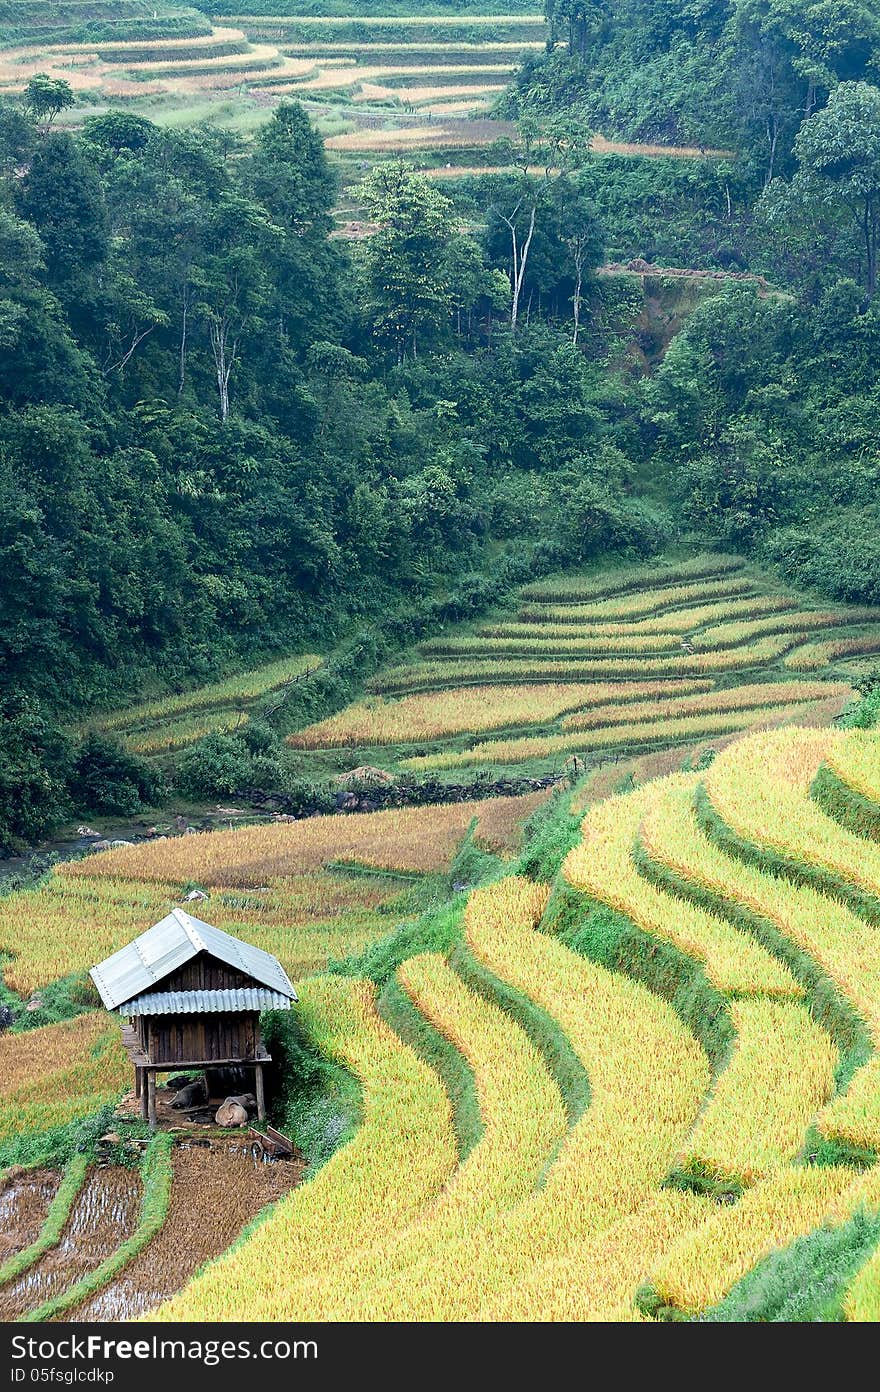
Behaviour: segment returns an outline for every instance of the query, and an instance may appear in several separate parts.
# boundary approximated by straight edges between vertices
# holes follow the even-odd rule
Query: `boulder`
[[[27,1002],[25,1005],[25,1010],[32,1013],[43,1008],[44,1003],[42,999],[39,995],[33,995]]]
[[[98,853],[108,851],[111,847],[110,841],[106,839],[102,839],[93,842],[90,849],[92,853]]]
[[[184,902],[203,901],[208,900],[209,896],[207,893],[199,889],[193,889],[184,896]]]
[[[110,842],[110,847],[114,849],[119,848],[130,847],[134,845],[133,841],[122,839],[115,839]]]
[[[246,1109],[232,1098],[227,1098],[216,1112],[215,1120],[218,1125],[224,1127],[242,1127],[248,1124],[248,1113]]]
[[[203,1078],[196,1081],[180,1089],[172,1099],[170,1105],[177,1109],[187,1109],[197,1107],[207,1101],[207,1094]]]

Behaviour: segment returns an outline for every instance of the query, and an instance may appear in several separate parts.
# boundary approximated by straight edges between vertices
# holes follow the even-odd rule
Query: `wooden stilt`
[[[147,1071],[147,1099],[148,1105],[147,1116],[151,1129],[155,1129],[157,1125],[156,1096],[156,1080],[154,1071],[151,1069]]]
[[[141,1068],[137,1070],[139,1075],[140,1092],[141,1114],[144,1120],[148,1120],[148,1088],[145,1075],[145,1071]]]
[[[263,1067],[261,1063],[255,1064],[255,1074],[257,1109],[257,1116],[259,1121],[264,1121],[266,1117],[265,1097]]]

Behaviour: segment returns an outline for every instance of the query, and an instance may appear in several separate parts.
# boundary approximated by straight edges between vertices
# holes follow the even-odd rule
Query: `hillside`
[[[745,736],[728,747],[704,773],[675,773],[599,803],[579,826],[566,793],[534,818],[524,852],[511,851],[508,832],[478,822],[485,885],[426,912],[332,973],[302,982],[299,1018],[310,1044],[356,1078],[363,1098],[331,1159],[154,1317],[161,1319],[517,1319],[527,1317],[625,1321],[649,1318],[876,1319],[875,1241],[876,1173],[874,937],[880,877],[868,823],[850,831],[836,816],[841,806],[880,808],[878,736],[798,727]],[[118,850],[69,868],[59,881],[68,895],[90,886],[106,907],[141,887],[154,907],[186,863],[212,885],[211,906],[269,873],[285,895],[331,847],[319,822],[267,833],[233,832],[183,840],[134,852]],[[343,854],[411,877],[428,872],[412,812],[344,820],[354,833]],[[104,1054],[81,1073],[66,1114],[87,1110],[120,1084]],[[44,1310],[74,1310],[110,1277],[110,1267],[44,1302]],[[293,966],[301,960],[302,939],[268,918],[261,931]],[[134,1277],[120,1296],[124,1308],[146,1308]],[[349,870],[351,892],[389,890]],[[42,969],[25,955],[16,970],[33,984]],[[39,1035],[9,1037],[10,1059]],[[838,794],[830,813],[823,788],[830,777]],[[71,919],[68,940],[73,949],[82,928]],[[306,1240],[311,1262],[294,1259]],[[391,841],[379,828],[396,817]]]
[[[518,1355],[514,1323],[546,1369],[582,1324],[880,1321],[880,391],[880,0],[853,6],[557,0],[0,0],[0,1344],[22,1325],[139,1323],[194,1338],[179,1369],[156,1342],[149,1378],[197,1382],[219,1324],[249,1328],[228,1359],[273,1382],[320,1345],[324,1369],[374,1354],[461,1375],[473,1356],[500,1373]],[[101,1380],[75,1353],[57,1380]],[[11,1365],[15,1382],[59,1371]]]

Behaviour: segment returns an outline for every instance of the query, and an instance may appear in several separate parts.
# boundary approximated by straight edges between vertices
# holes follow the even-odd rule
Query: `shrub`
[[[93,731],[87,734],[76,753],[69,784],[71,797],[76,808],[110,815],[133,816],[145,806],[156,805],[165,794],[164,781],[160,774],[143,759],[127,751],[113,738]]]
[[[39,706],[27,698],[10,697],[0,702],[0,850],[20,849],[23,842],[33,841],[46,834],[63,821],[70,808],[66,779],[70,766],[70,745],[66,737],[43,713]]]
[[[245,725],[235,734],[210,734],[188,749],[182,758],[177,773],[176,783],[180,791],[195,798],[227,797],[247,788],[273,789],[282,786],[284,775],[277,738],[266,726],[256,722]]]

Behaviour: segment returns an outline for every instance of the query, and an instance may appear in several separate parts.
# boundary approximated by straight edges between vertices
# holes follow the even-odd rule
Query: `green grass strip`
[[[821,764],[811,786],[810,795],[826,815],[830,816],[846,829],[858,835],[875,840],[880,840],[880,806],[847,784],[826,764]]]
[[[862,1211],[840,1226],[819,1228],[764,1258],[734,1286],[722,1301],[702,1312],[698,1322],[841,1322],[843,1318],[842,1303],[851,1281],[880,1243],[880,1214]]]
[[[396,979],[387,982],[378,999],[379,1013],[403,1041],[440,1076],[450,1100],[459,1161],[463,1161],[484,1134],[474,1071],[460,1050],[425,1017]]]
[[[854,1073],[870,1059],[874,1051],[869,1029],[857,1012],[815,960],[768,920],[754,911],[712,890],[685,880],[667,867],[649,857],[643,846],[637,843],[633,852],[634,863],[645,879],[668,894],[724,918],[735,927],[753,936],[772,954],[786,965],[805,992],[804,1002],[813,1020],[830,1035],[839,1052],[839,1062],[834,1075],[836,1093],[844,1092]],[[827,1140],[812,1127],[806,1138],[804,1153],[809,1162],[824,1164],[848,1163],[866,1167],[875,1161],[872,1153]]]
[[[587,1072],[564,1032],[553,1017],[523,994],[493,974],[474,957],[464,945],[460,944],[450,957],[450,964],[467,986],[491,1004],[504,1011],[521,1027],[541,1055],[562,1096],[569,1128],[579,1120],[590,1104],[591,1090]]]
[[[31,1267],[48,1251],[58,1244],[74,1202],[85,1181],[90,1160],[86,1154],[75,1154],[65,1167],[60,1184],[53,1198],[41,1231],[37,1239],[27,1247],[9,1257],[0,1267],[0,1285],[19,1277]]]
[[[757,868],[763,873],[809,886],[843,902],[857,914],[875,926],[880,926],[880,898],[857,888],[833,872],[784,855],[779,851],[763,848],[741,837],[725,823],[712,804],[705,788],[702,784],[697,788],[694,798],[694,809],[698,824],[710,840],[727,854]]]
[[[167,1215],[171,1192],[172,1173],[171,1154],[174,1142],[172,1136],[159,1132],[151,1140],[145,1152],[141,1168],[144,1189],[138,1226],[133,1234],[101,1264],[67,1289],[23,1316],[21,1322],[45,1322],[74,1307],[109,1283],[124,1267],[148,1245],[162,1228]]]

